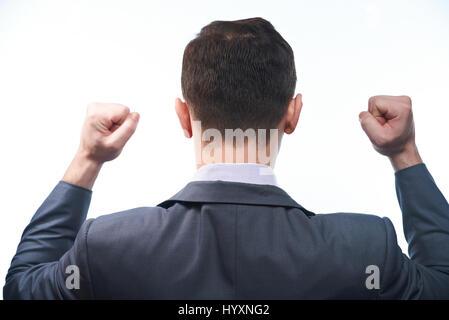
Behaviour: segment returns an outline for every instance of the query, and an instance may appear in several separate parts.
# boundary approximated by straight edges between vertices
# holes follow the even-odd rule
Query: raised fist
[[[131,113],[129,108],[120,104],[98,103],[91,103],[88,107],[85,121],[82,130],[80,147],[79,152],[89,159],[101,163],[115,159],[121,152],[126,143],[136,130],[139,118],[139,114],[135,112]]]
[[[359,117],[363,129],[371,141],[375,149],[380,153],[387,156],[392,157],[402,152],[410,146],[414,146],[414,126],[412,110],[412,103],[410,98],[406,96],[374,96],[369,99],[368,106],[368,111],[360,112]]]

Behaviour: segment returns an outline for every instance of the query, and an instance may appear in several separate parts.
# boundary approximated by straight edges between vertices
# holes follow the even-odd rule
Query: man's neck
[[[208,164],[219,163],[253,163],[266,165],[273,168],[280,147],[282,136],[279,129],[247,129],[244,131],[240,129],[229,129],[221,130],[210,128],[202,130],[200,121],[194,121],[192,128],[195,148],[195,153],[197,168],[201,167]]]

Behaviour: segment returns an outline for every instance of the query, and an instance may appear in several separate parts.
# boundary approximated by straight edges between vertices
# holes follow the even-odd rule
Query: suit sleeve
[[[91,198],[91,191],[65,182],[60,181],[35,214],[23,233],[15,255],[12,261],[6,277],[6,281],[3,292],[5,299],[62,299],[89,298],[93,296],[91,281],[89,271],[87,252],[87,236],[92,220],[85,221]]]
[[[383,282],[381,279],[381,298],[420,299],[449,299],[449,205],[424,164],[419,164],[396,172],[396,190],[399,203],[403,216],[404,233],[409,246],[409,258],[403,254],[397,243],[394,227],[389,219],[384,218],[387,238],[387,249],[384,268]]]

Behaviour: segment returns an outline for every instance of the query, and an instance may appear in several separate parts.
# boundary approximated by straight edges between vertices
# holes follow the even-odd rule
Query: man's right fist
[[[414,147],[414,125],[412,111],[412,103],[410,98],[406,96],[374,96],[369,99],[368,106],[368,111],[360,112],[359,117],[363,129],[368,136],[376,150],[380,153],[387,156],[392,157],[402,152],[407,148]]]
[[[139,120],[139,114],[135,112],[130,113],[130,108],[120,104],[96,103],[91,103],[88,107],[85,121],[83,126],[79,151],[82,155],[100,164],[114,159],[120,154],[124,146],[135,131]]]

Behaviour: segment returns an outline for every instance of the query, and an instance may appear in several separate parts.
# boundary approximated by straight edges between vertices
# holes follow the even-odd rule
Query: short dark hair
[[[189,42],[184,51],[181,82],[184,99],[192,109],[194,114],[201,122],[203,128],[232,129],[270,129],[278,126],[294,93],[296,84],[296,75],[293,50],[290,46],[268,21],[261,18],[252,18],[243,20],[229,21],[215,21],[202,28],[196,38]]]

